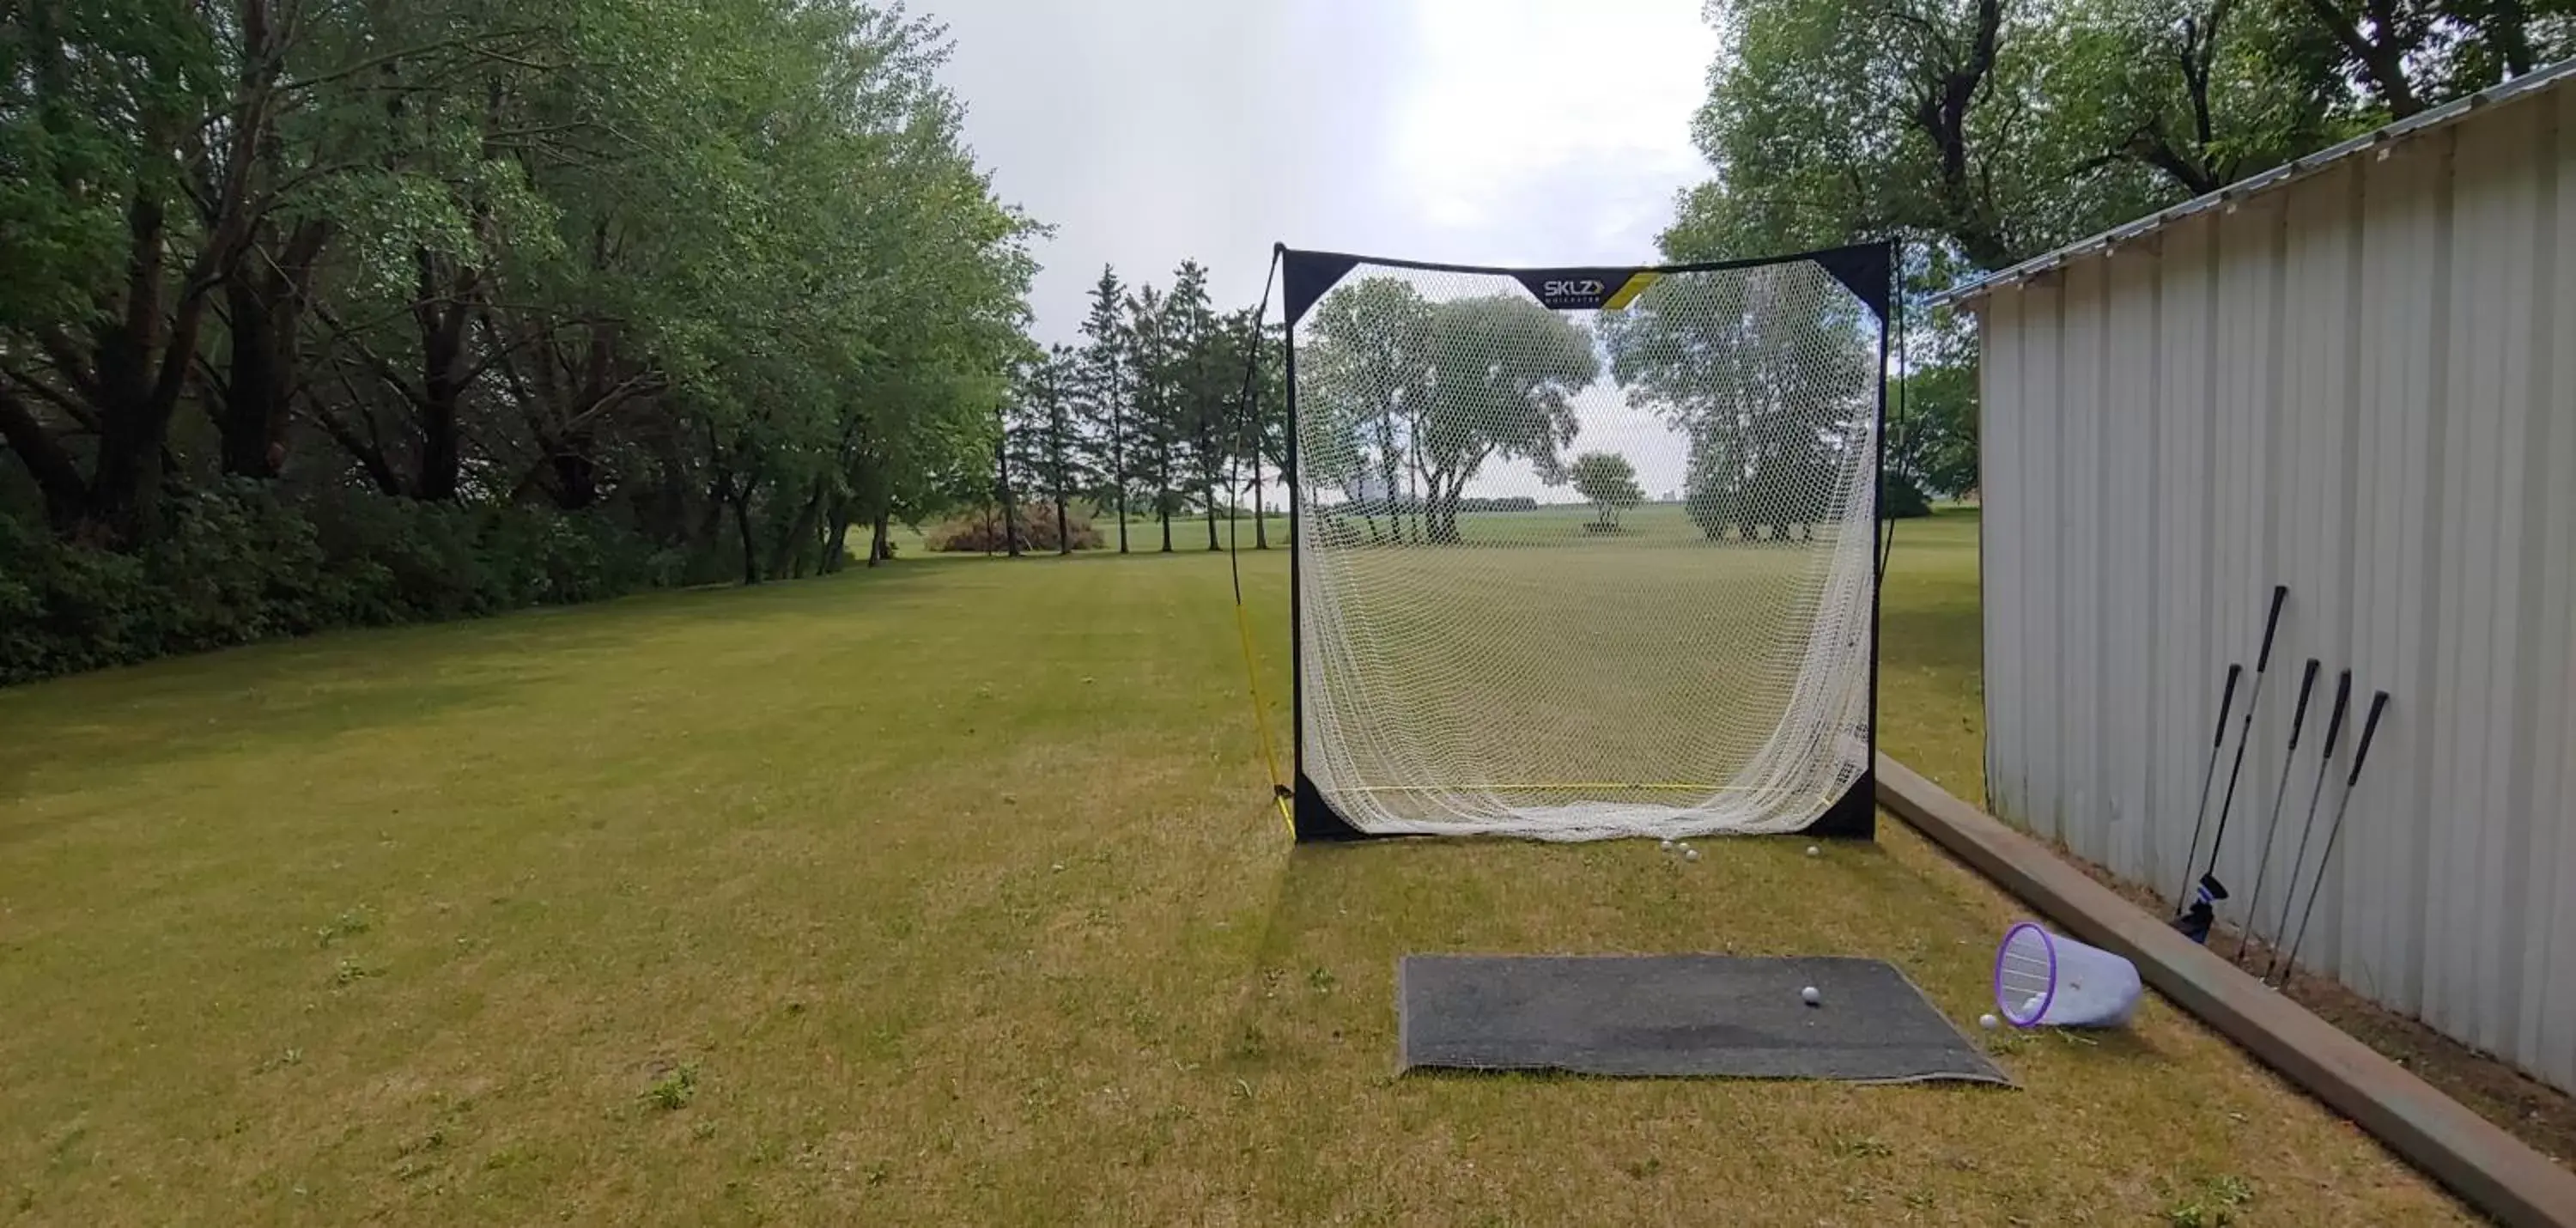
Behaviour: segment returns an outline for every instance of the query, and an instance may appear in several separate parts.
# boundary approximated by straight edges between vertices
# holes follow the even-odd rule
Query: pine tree
[[[1036,369],[1036,404],[1043,417],[1043,474],[1053,503],[1060,555],[1069,555],[1074,550],[1069,525],[1069,503],[1073,492],[1084,476],[1074,422],[1073,385],[1078,373],[1078,356],[1071,348],[1056,344]]]
[[[1129,382],[1131,335],[1126,318],[1124,289],[1112,266],[1105,266],[1092,292],[1090,311],[1081,329],[1087,341],[1081,353],[1082,382],[1086,405],[1087,429],[1096,456],[1102,461],[1103,494],[1115,510],[1119,554],[1128,553],[1128,495],[1132,476],[1127,457],[1127,408],[1133,385]]]
[[[1225,463],[1224,393],[1219,386],[1218,369],[1224,366],[1219,353],[1226,343],[1208,298],[1205,268],[1193,260],[1184,260],[1175,271],[1173,286],[1165,302],[1165,330],[1171,353],[1170,400],[1166,406],[1170,462],[1194,488],[1204,513],[1209,550],[1218,550],[1216,488]],[[1175,490],[1167,498],[1178,507],[1186,507],[1187,497]]]
[[[1277,461],[1283,485],[1289,482],[1286,462],[1288,442],[1287,386],[1285,372],[1285,326],[1274,327],[1256,322],[1256,336],[1260,349],[1251,401],[1246,411],[1249,422],[1249,451],[1246,459],[1251,471],[1257,549],[1269,549],[1266,531],[1266,507],[1263,496],[1263,470],[1265,458]]]
[[[1161,527],[1161,552],[1172,553],[1173,484],[1172,479],[1176,439],[1174,406],[1179,399],[1174,386],[1177,367],[1169,326],[1168,298],[1148,283],[1127,297],[1130,385],[1134,390],[1130,457],[1154,484],[1154,510]]]
[[[1199,436],[1198,459],[1207,493],[1212,538],[1217,513],[1239,506],[1244,493],[1240,483],[1245,470],[1250,470],[1257,549],[1264,540],[1259,520],[1260,454],[1255,413],[1259,374],[1255,357],[1261,334],[1254,311],[1248,308],[1228,314],[1216,322],[1208,346],[1208,374],[1202,414],[1197,421]],[[1221,483],[1226,495],[1221,502],[1215,494]]]
[[[1010,402],[997,411],[999,430],[995,442],[997,469],[996,493],[1001,515],[1001,531],[1008,557],[1021,558],[1022,533],[1014,493],[1011,458],[1017,436],[1024,434],[1013,430]]]

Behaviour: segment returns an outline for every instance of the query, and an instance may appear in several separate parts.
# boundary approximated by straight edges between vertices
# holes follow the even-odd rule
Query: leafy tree
[[[1600,365],[1587,330],[1521,295],[1498,295],[1429,303],[1401,279],[1374,276],[1336,288],[1314,307],[1313,339],[1301,356],[1301,410],[1313,423],[1303,479],[1341,484],[1374,539],[1455,542],[1457,509],[1467,483],[1494,457],[1524,461],[1546,482],[1562,480],[1558,449],[1572,441],[1578,428],[1571,398],[1599,375]]]
[[[1430,541],[1457,542],[1456,512],[1465,487],[1487,460],[1495,456],[1527,462],[1544,482],[1561,480],[1559,448],[1572,442],[1579,428],[1571,398],[1597,378],[1601,368],[1590,333],[1566,317],[1517,294],[1442,302],[1433,312],[1429,330],[1431,394],[1413,404],[1408,433],[1414,442],[1414,463],[1422,480]]]
[[[540,506],[675,553],[697,574],[798,575],[840,567],[849,530],[870,525],[870,562],[885,556],[889,518],[924,516],[983,492],[1012,368],[1027,355],[1028,240],[1043,230],[995,197],[960,135],[961,108],[935,81],[948,46],[938,25],[853,0],[639,7],[633,0],[428,0],[400,5],[240,0],[178,6],[129,0],[51,0],[16,7],[0,55],[0,236],[13,273],[0,297],[0,489],[28,493],[52,539],[135,558],[160,550],[212,490],[256,489],[285,516],[345,516],[349,491],[470,512]]]
[[[1979,482],[1978,424],[1976,409],[1976,369],[1972,363],[1956,362],[1925,366],[1901,378],[1903,419],[1891,422],[1890,469],[1920,489],[1943,497],[1956,497],[1976,490]]]
[[[1285,327],[1267,325],[1246,314],[1249,335],[1245,343],[1258,347],[1250,402],[1244,409],[1244,460],[1249,476],[1254,516],[1255,549],[1268,550],[1264,473],[1274,469],[1284,475],[1289,446],[1287,386],[1285,376]]]
[[[1620,512],[1642,503],[1644,496],[1636,481],[1634,467],[1625,457],[1614,453],[1589,452],[1576,456],[1569,469],[1571,483],[1575,491],[1594,504],[1597,510],[1596,525],[1603,529],[1617,529]]]
[[[1301,408],[1317,426],[1308,434],[1313,444],[1301,457],[1301,480],[1338,485],[1365,523],[1370,540],[1404,540],[1399,474],[1408,468],[1407,453],[1397,433],[1432,399],[1432,368],[1428,347],[1433,307],[1400,278],[1372,277],[1338,287],[1313,308],[1312,339],[1301,356]]]
[[[1646,291],[1627,310],[1604,318],[1602,328],[1614,378],[1631,405],[1655,414],[1689,440],[1684,502],[1695,524],[1713,541],[1732,528],[1749,541],[1766,528],[1778,539],[1795,526],[1806,532],[1825,515],[1852,449],[1866,446],[1876,412],[1876,324],[1818,269],[1808,265],[1783,265],[1723,278],[1669,279]]]
[[[1916,247],[1904,280],[1917,293],[1939,288],[2179,201],[2576,51],[2576,2],[2496,4],[2490,0],[2081,0],[2046,6],[2003,0],[1715,0],[1707,11],[1728,45],[1692,132],[1717,174],[1687,194],[1661,245],[1671,260],[1708,259],[1829,245],[1868,235],[1900,235]],[[1935,334],[1960,331],[1958,320],[1933,318]],[[1948,436],[1972,450],[1972,433]]]

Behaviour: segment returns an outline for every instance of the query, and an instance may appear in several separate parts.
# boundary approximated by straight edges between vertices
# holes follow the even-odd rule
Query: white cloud
[[[1104,263],[1159,283],[1186,256],[1210,265],[1214,297],[1230,306],[1256,298],[1271,243],[1475,263],[1546,264],[1621,263],[1649,259],[1676,190],[1706,176],[1687,131],[1718,43],[1691,0],[920,0],[926,10],[949,23],[958,48],[945,78],[970,106],[967,134],[1004,195],[1059,229],[1038,251],[1045,266],[1034,295],[1041,339],[1074,340],[1085,293]]]
[[[1652,236],[1668,220],[1674,191],[1705,176],[1706,166],[1689,142],[1689,118],[1701,101],[1718,40],[1689,0],[1414,0],[1414,14],[1423,54],[1398,126],[1392,170],[1429,224],[1499,239],[1519,250],[1514,234],[1539,235],[1577,249],[1512,256],[1549,263],[1618,262],[1648,258]]]

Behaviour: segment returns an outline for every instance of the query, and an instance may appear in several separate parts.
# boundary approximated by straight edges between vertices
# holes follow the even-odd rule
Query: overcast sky
[[[1184,256],[1209,265],[1220,308],[1255,300],[1272,244],[1481,264],[1624,264],[1650,261],[1676,192],[1708,174],[1687,135],[1717,44],[1695,0],[916,0],[916,9],[946,21],[957,48],[944,77],[968,105],[967,135],[1002,195],[1059,229],[1038,248],[1037,335],[1045,341],[1075,341],[1085,294],[1104,263],[1163,284]]]
[[[1468,264],[1615,265],[1651,262],[1677,193],[1710,173],[1688,136],[1718,44],[1696,0],[915,0],[916,9],[947,23],[956,51],[943,77],[968,106],[967,136],[1002,196],[1058,229],[1036,249],[1043,266],[1033,294],[1039,340],[1076,342],[1088,292],[1105,264],[1165,286],[1176,263],[1192,256],[1210,268],[1214,302],[1227,310],[1256,300],[1273,244]],[[1680,440],[1603,383],[1584,396],[1585,444],[1628,454],[1650,493],[1678,486],[1685,452]],[[1570,489],[1545,487],[1526,464],[1493,461],[1468,492],[1571,500]]]

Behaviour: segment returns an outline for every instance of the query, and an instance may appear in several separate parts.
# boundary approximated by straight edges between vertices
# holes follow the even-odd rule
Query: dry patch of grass
[[[1903,830],[1810,860],[1796,841],[1718,841],[1693,865],[1633,842],[1563,848],[1493,841],[1292,849],[1270,807],[1246,708],[1222,561],[1203,557],[906,563],[841,579],[262,647],[0,692],[0,1088],[0,1219],[37,1223],[867,1222],[872,1223],[2158,1223],[2202,1213],[2284,1224],[2460,1223],[2462,1211],[2367,1139],[2159,1001],[2123,1034],[1994,1038],[2020,1089],[1393,1075],[1392,968],[1407,951],[1730,951],[1876,955],[1896,962],[1957,1020],[1981,1012],[1989,945],[2017,909]],[[1974,550],[1956,526],[1906,526],[1887,612],[1887,745],[1974,797]],[[1266,555],[1248,571],[1273,705],[1285,702],[1285,557]]]

